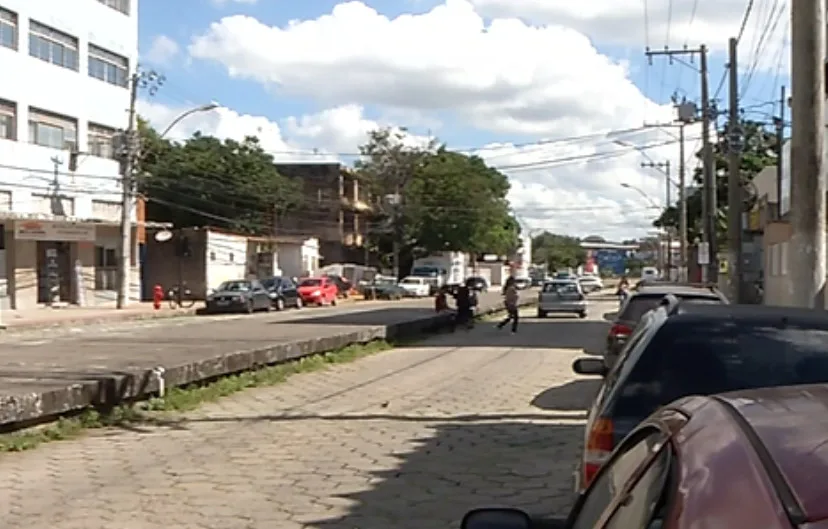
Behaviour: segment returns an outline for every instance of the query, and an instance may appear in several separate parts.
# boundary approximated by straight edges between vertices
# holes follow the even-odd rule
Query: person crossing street
[[[511,331],[513,335],[517,332],[519,323],[519,295],[514,277],[510,276],[507,280],[503,290],[505,306],[507,313],[507,317],[498,324],[496,328],[501,329],[511,322]]]

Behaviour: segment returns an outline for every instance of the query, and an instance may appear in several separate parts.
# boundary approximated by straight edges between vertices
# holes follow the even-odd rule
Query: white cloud
[[[309,99],[330,109],[311,115],[280,118],[278,122],[225,110],[190,117],[175,131],[185,135],[194,130],[237,138],[250,134],[260,135],[268,150],[281,151],[355,152],[369,131],[381,124],[365,116],[365,107],[398,124],[433,129],[438,137],[440,121],[450,122],[452,130],[477,129],[542,138],[560,138],[640,127],[643,121],[669,122],[674,112],[645,98],[630,80],[627,63],[600,54],[574,20],[542,27],[503,17],[486,22],[484,0],[448,0],[426,13],[389,19],[359,2],[342,3],[315,20],[294,21],[281,28],[268,26],[248,16],[223,17],[189,44],[191,57],[221,63],[231,77],[254,80],[271,90]],[[525,146],[505,145],[480,152],[483,157],[509,175],[513,185],[510,197],[515,208],[531,228],[546,228],[579,235],[599,234],[608,238],[626,238],[646,233],[657,212],[635,190],[621,186],[622,182],[636,187],[660,204],[664,195],[664,177],[639,166],[646,159],[634,149],[612,142],[620,138],[638,145],[667,140],[663,133],[651,130],[644,134],[614,137],[603,136],[576,142]],[[570,16],[595,22],[612,15],[602,0],[570,10]],[[655,161],[668,160],[678,168],[676,143],[646,151]],[[632,12],[633,0],[621,0],[619,13]],[[688,128],[687,137],[694,140],[699,134]],[[611,32],[629,27],[615,22]],[[694,141],[688,141],[687,153],[693,152]],[[270,50],[287,50],[291,53],[274,53]]]
[[[571,28],[602,44],[611,44],[638,48],[642,54],[648,44],[653,50],[663,49],[665,45],[678,49],[686,44],[693,49],[703,44],[715,52],[727,53],[729,38],[737,36],[747,5],[746,0],[719,0],[712,2],[693,0],[678,0],[649,2],[638,0],[591,0],[587,2],[536,0],[470,0],[479,13],[492,18],[515,17],[537,25],[549,24]],[[776,71],[779,59],[778,51],[783,44],[783,67],[787,66],[790,53],[788,38],[789,34],[790,0],[775,2],[756,2],[745,29],[740,48],[740,69],[747,69],[758,56],[758,69]],[[760,38],[765,42],[756,53]]]
[[[154,36],[148,52],[141,58],[151,64],[160,66],[169,65],[172,60],[177,57],[181,50],[177,42],[164,35]]]

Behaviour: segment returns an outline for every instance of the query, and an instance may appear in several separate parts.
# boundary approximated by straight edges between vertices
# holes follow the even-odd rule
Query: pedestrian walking
[[[455,301],[457,310],[456,321],[457,324],[462,325],[469,329],[473,326],[474,319],[473,310],[473,302],[470,289],[465,285],[460,285],[457,289],[455,295]]]
[[[507,317],[497,325],[497,329],[501,329],[511,322],[511,331],[513,335],[517,332],[519,321],[519,295],[514,278],[510,276],[504,287],[504,297],[505,307],[507,311]]]

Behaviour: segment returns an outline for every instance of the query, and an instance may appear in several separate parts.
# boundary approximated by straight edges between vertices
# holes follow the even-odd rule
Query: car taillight
[[[584,489],[591,483],[598,471],[611,453],[613,448],[613,422],[609,419],[599,418],[594,421],[593,426],[588,435],[583,470],[583,474],[582,489]]]
[[[627,337],[632,333],[632,329],[626,325],[620,324],[614,324],[610,330],[610,336],[615,337],[619,337],[623,338]]]

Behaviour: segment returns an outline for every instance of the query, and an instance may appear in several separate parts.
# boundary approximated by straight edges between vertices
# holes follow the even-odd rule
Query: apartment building
[[[367,259],[365,246],[373,210],[370,204],[366,186],[360,187],[360,182],[355,174],[338,163],[285,163],[276,165],[278,171],[284,176],[301,182],[305,202],[300,209],[288,212],[279,219],[275,228],[278,235],[314,237],[319,240],[322,266],[339,263],[364,263]]]
[[[130,74],[135,68],[138,55],[138,0],[0,0],[0,225],[0,308],[20,309],[57,301],[90,304],[113,303],[116,287],[114,281],[120,217],[120,165],[114,158],[113,137],[127,125]],[[77,167],[72,170],[69,156],[76,152]],[[134,291],[137,298],[137,266],[134,262]]]

